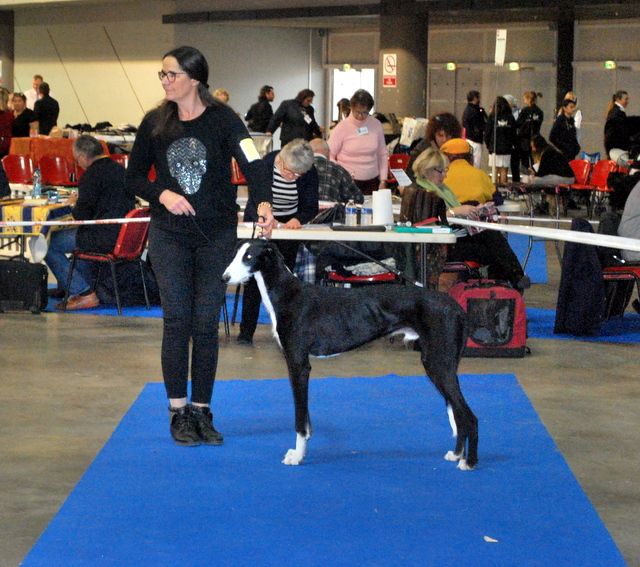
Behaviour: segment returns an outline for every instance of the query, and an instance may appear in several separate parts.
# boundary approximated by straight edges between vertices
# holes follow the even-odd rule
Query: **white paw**
[[[465,471],[469,471],[473,470],[473,467],[468,465],[466,459],[461,459],[456,467],[460,470]]]
[[[300,454],[294,449],[289,449],[285,455],[282,463],[286,465],[298,465],[302,463],[304,456]]]
[[[461,462],[465,461],[462,458],[462,454],[458,454],[453,451],[449,451],[444,455],[444,459],[448,461],[452,461],[453,462],[458,461],[463,460]]]

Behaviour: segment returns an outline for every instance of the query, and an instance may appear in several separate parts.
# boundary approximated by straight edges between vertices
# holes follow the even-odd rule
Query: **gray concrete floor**
[[[0,315],[0,457],[0,566],[12,567],[19,564],[109,437],[146,382],[161,380],[159,357],[161,321],[157,319],[104,317],[55,314],[34,315],[17,313]],[[636,345],[595,344],[576,341],[529,340],[532,354],[524,359],[463,359],[460,373],[514,373],[631,567],[640,567],[640,541],[639,535],[640,495],[638,446],[640,442],[640,384]],[[313,361],[312,376],[378,375],[387,373],[418,374],[423,371],[416,353],[406,351],[401,344],[379,341],[360,350],[337,358]],[[286,376],[285,364],[266,326],[260,326],[253,348],[238,346],[234,340],[222,340],[218,379],[256,379]],[[526,294],[529,307],[555,307],[559,263],[549,247],[550,285],[536,285]],[[224,420],[218,422],[224,432]]]

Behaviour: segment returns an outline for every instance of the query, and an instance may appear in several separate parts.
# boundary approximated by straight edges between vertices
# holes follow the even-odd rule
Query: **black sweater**
[[[575,125],[574,117],[568,117],[561,113],[555,120],[549,135],[549,141],[558,148],[567,160],[573,160],[580,150],[580,146],[577,140],[577,131]]]
[[[464,111],[462,119],[462,124],[466,131],[466,138],[477,143],[483,143],[484,139],[484,132],[487,120],[487,116],[485,110],[478,104],[474,104],[468,103]]]
[[[271,183],[267,170],[260,159],[245,126],[233,110],[225,105],[214,104],[193,120],[180,122],[182,133],[169,138],[152,135],[152,130],[159,117],[159,110],[153,110],[145,116],[138,131],[126,175],[127,185],[133,192],[149,202],[154,222],[178,232],[193,232],[194,220],[207,236],[217,237],[221,232],[237,225],[236,191],[231,182],[231,157],[235,158],[248,182],[251,198],[257,203],[264,201],[271,202]],[[196,218],[170,213],[159,201],[159,196],[166,189],[184,195],[196,211]],[[148,172],[154,164],[157,177],[154,183],[148,181]]]
[[[121,218],[134,208],[135,200],[134,194],[125,187],[125,169],[108,157],[103,157],[95,161],[89,166],[80,179],[78,190],[78,199],[72,213],[74,218],[78,220],[90,220],[114,218]],[[82,250],[100,252],[112,252],[115,245],[121,225],[112,224],[110,225],[93,225],[81,226],[78,230],[76,239],[78,247]]]
[[[273,115],[273,110],[269,101],[265,99],[262,99],[252,105],[246,114],[245,119],[247,122],[248,129],[253,132],[266,132],[270,120]]]
[[[302,138],[308,141],[316,137],[320,137],[321,133],[320,128],[315,119],[313,106],[304,107],[296,99],[290,99],[282,102],[269,122],[267,129],[268,132],[274,133],[277,128],[281,127],[280,141],[282,146],[297,138]]]
[[[495,153],[498,155],[510,155],[512,151],[516,137],[515,122],[513,116],[510,112],[509,115],[499,116],[495,128],[495,142],[494,139],[494,114],[490,115],[485,128],[485,138],[487,147],[490,153]]]
[[[549,145],[542,153],[538,170],[536,173],[536,177],[543,177],[549,175],[555,175],[563,177],[573,178],[574,174],[566,158],[561,153]]]

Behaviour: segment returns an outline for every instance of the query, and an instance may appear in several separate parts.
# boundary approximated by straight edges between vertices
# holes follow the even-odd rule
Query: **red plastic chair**
[[[603,205],[609,194],[614,190],[608,186],[608,178],[611,173],[618,171],[618,167],[615,161],[609,160],[600,160],[595,165],[590,177],[590,184],[594,187],[594,192],[592,196],[591,210],[589,214],[590,219],[594,211],[598,211]]]
[[[40,158],[39,165],[42,177],[42,183],[46,185],[72,186],[77,184],[72,179],[75,175],[75,170],[74,165],[70,163],[65,157],[52,155],[45,155]]]
[[[243,185],[247,185],[247,181],[242,172],[235,158],[232,158],[231,165],[231,184],[238,186]]]
[[[144,269],[141,257],[147,243],[149,227],[148,221],[122,224],[113,252],[105,253],[77,250],[72,253],[70,269],[67,281],[63,310],[66,310],[66,304],[68,299],[69,289],[77,259],[99,263],[99,270],[93,284],[92,291],[94,291],[100,278],[100,274],[103,264],[108,263],[110,267],[116,299],[118,314],[122,316],[122,311],[118,285],[117,286],[116,268],[118,264],[129,262],[138,262],[140,270],[146,305],[147,310],[150,306],[144,275]],[[134,209],[127,214],[125,218],[141,218],[149,216],[149,207]]]
[[[120,154],[116,153],[118,154],[110,154],[110,158],[117,163],[121,165],[126,169],[128,165],[129,159],[129,154]]]
[[[406,170],[409,164],[410,158],[410,154],[393,154],[389,156],[389,170],[387,179],[387,183],[397,183],[396,179],[390,169],[399,169]]]
[[[606,282],[620,282],[624,281],[631,282],[635,282],[637,291],[640,298],[640,264],[623,264],[604,268],[602,272],[603,280]],[[613,304],[614,294],[611,294],[606,310],[606,314],[607,320],[610,316]]]
[[[9,183],[15,183],[28,184],[32,183],[33,177],[33,163],[29,155],[10,154],[2,158],[2,165],[6,173]]]

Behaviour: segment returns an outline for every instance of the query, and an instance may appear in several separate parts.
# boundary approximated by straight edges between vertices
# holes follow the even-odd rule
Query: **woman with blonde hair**
[[[524,290],[530,286],[530,281],[525,275],[515,254],[504,237],[496,231],[485,230],[470,236],[465,229],[455,231],[458,237],[455,245],[449,249],[447,260],[452,261],[467,261],[472,260],[488,266],[489,278],[509,281],[515,289]],[[449,162],[446,156],[439,149],[429,148],[417,157],[413,165],[417,185],[433,195],[435,201],[432,208],[443,221],[452,217],[461,217],[478,218],[478,204],[461,204],[453,192],[444,182]]]
[[[522,165],[528,170],[533,164],[530,146],[530,142],[532,138],[540,133],[541,125],[544,119],[544,113],[537,105],[538,98],[542,98],[542,94],[534,91],[526,91],[523,95],[524,106],[520,112],[516,121],[517,135],[517,142],[519,146],[520,156]]]

